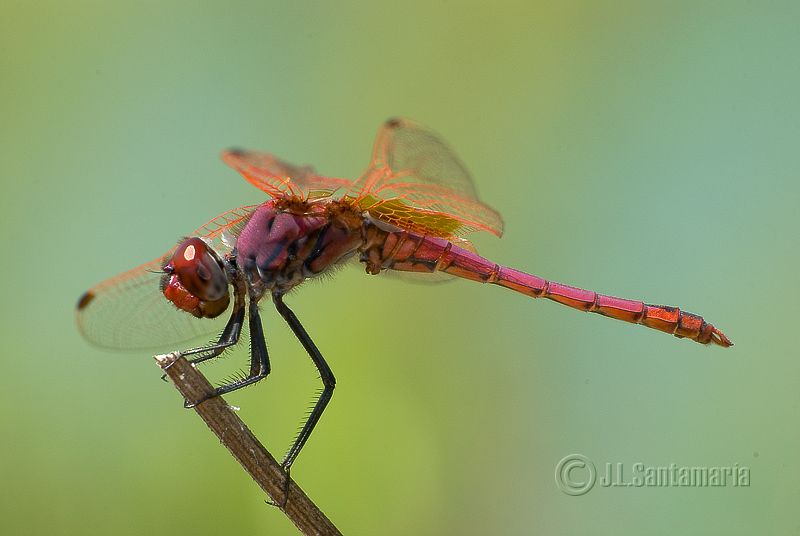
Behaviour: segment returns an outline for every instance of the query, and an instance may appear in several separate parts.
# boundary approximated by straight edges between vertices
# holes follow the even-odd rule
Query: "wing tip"
[[[88,306],[90,302],[92,302],[96,295],[90,290],[84,293],[79,299],[77,303],[76,308],[78,311],[82,311]]]

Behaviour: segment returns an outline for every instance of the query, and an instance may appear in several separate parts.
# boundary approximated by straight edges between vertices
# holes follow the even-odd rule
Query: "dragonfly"
[[[368,168],[354,181],[317,175],[311,167],[296,167],[266,153],[238,150],[223,151],[221,159],[270,197],[264,203],[233,209],[208,222],[161,257],[94,286],[79,298],[75,319],[82,336],[99,347],[117,349],[145,349],[175,345],[215,331],[220,334],[215,343],[178,352],[195,364],[218,356],[237,343],[244,325],[248,325],[251,344],[249,373],[216,388],[209,399],[255,383],[270,374],[270,363],[260,315],[260,301],[267,295],[319,370],[323,388],[300,432],[281,464],[287,471],[304,446],[334,392],[335,376],[293,311],[283,302],[287,291],[356,257],[373,276],[387,270],[447,275],[506,288],[534,298],[544,297],[569,307],[644,326],[702,343],[728,347],[733,344],[722,332],[699,316],[671,307],[618,298],[557,283],[491,262],[479,255],[465,236],[479,230],[502,236],[504,223],[499,213],[479,199],[474,183],[461,161],[438,135],[412,120],[397,118],[386,121],[379,130]]]

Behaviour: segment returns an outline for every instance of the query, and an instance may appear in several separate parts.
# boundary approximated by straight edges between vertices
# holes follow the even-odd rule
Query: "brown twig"
[[[289,480],[288,500],[285,500],[286,481],[288,477],[279,464],[220,396],[203,399],[213,392],[214,388],[202,374],[184,358],[175,353],[155,356],[156,361],[186,400],[190,403],[203,401],[194,407],[197,413],[253,479],[304,535],[341,535],[338,530],[304,493],[294,481]]]

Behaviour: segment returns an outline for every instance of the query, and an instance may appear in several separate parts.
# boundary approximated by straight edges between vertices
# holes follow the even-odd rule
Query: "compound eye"
[[[228,295],[228,281],[220,259],[214,251],[200,238],[194,237],[183,241],[175,251],[171,264],[173,272],[178,278],[182,286],[193,295],[204,301],[217,301]]]

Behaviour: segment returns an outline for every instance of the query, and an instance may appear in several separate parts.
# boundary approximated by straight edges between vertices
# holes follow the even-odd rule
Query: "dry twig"
[[[304,535],[340,535],[339,531],[294,482],[290,479],[288,489],[288,500],[285,500],[286,481],[288,477],[279,464],[220,396],[203,400],[213,391],[213,387],[197,368],[189,364],[185,358],[178,358],[177,353],[155,356],[158,363],[184,398],[190,403],[204,400],[193,408],[253,479],[298,528]]]

